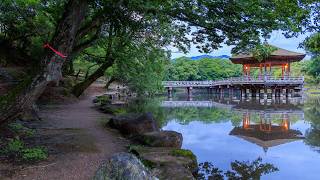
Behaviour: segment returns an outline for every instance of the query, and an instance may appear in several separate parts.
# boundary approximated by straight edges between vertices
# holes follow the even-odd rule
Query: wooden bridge
[[[304,77],[302,76],[300,77],[286,77],[282,78],[270,77],[261,78],[243,77],[238,77],[219,80],[215,80],[215,81],[211,80],[207,81],[164,81],[163,80],[162,85],[167,88],[171,87],[173,88],[194,87],[210,87],[232,85],[283,85],[302,85],[304,82]]]
[[[271,90],[271,94],[275,96],[281,96],[284,94],[288,95],[291,91],[301,91],[303,87],[304,81],[304,76],[296,77],[287,76],[281,77],[273,77],[267,76],[255,78],[253,77],[243,77],[237,77],[219,80],[203,81],[163,81],[162,86],[168,89],[168,95],[171,96],[173,88],[187,88],[188,95],[190,96],[193,88],[207,88],[211,91],[215,91],[217,93],[224,94],[226,91],[229,94],[233,94],[234,89],[240,90],[241,96],[255,96],[260,95],[262,89],[264,95],[267,96],[269,88]],[[287,92],[283,93],[284,89]],[[227,89],[227,91],[223,90]]]

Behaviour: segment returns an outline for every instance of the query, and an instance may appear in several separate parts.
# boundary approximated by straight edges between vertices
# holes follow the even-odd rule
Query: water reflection
[[[163,129],[177,131],[183,134],[183,148],[191,149],[198,157],[199,162],[212,162],[219,171],[227,172],[232,166],[231,162],[254,161],[259,157],[263,157],[263,162],[273,164],[281,170],[261,177],[264,179],[282,179],[285,177],[291,179],[317,179],[320,168],[320,102],[319,97],[308,98],[304,99],[300,98],[268,99],[250,98],[252,99],[222,98],[205,95],[193,96],[192,99],[178,95],[170,99],[162,97],[146,100],[141,100],[135,101],[128,107],[128,111],[143,112],[152,112]]]
[[[262,163],[262,159],[260,157],[258,158],[252,162],[245,161],[239,162],[241,161],[235,161],[231,162],[231,170],[227,170],[224,174],[223,171],[216,167],[210,162],[206,162],[202,163],[199,164],[199,170],[197,179],[202,180],[208,179],[211,180],[221,180],[225,179],[225,177],[232,180],[245,180],[252,179],[256,180],[261,178],[262,175],[268,174],[274,172],[278,171],[280,170],[273,165],[274,164],[266,163]]]
[[[256,117],[252,116],[250,112],[244,112],[243,117],[242,126],[234,127],[229,134],[238,137],[247,141],[255,144],[263,148],[264,151],[267,152],[268,148],[276,146],[294,141],[299,140],[304,138],[299,130],[290,129],[290,122],[289,113],[285,112],[271,112],[259,113],[257,118],[255,122],[251,119]],[[280,116],[271,116],[275,114]]]

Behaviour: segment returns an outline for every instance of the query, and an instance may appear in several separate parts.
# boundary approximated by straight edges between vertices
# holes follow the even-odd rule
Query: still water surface
[[[267,173],[262,173],[261,179],[320,179],[320,98],[316,97],[304,98],[296,98],[267,100],[259,99],[249,99],[245,100],[222,98],[201,94],[203,95],[195,95],[191,100],[182,95],[178,95],[171,99],[164,97],[156,98],[132,103],[128,106],[130,110],[139,112],[144,111],[153,113],[164,130],[173,130],[182,133],[183,137],[183,148],[192,150],[197,157],[199,163],[204,162],[211,162],[215,167],[224,172],[232,169],[231,164],[236,161],[245,162],[246,165],[260,157],[262,159],[261,164],[268,163],[278,169],[278,171]]]

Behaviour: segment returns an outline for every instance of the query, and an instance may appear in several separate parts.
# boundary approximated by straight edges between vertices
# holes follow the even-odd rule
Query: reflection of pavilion
[[[242,126],[233,128],[230,134],[241,138],[252,143],[256,144],[264,149],[265,152],[271,147],[277,146],[283,144],[298,140],[304,138],[301,132],[297,130],[290,129],[290,120],[288,114],[285,113],[281,115],[281,117],[277,119],[271,118],[270,114],[266,113],[258,115],[260,122],[256,123],[252,123],[250,113],[243,113],[243,117]],[[275,121],[277,120],[278,123],[272,123],[272,120]]]

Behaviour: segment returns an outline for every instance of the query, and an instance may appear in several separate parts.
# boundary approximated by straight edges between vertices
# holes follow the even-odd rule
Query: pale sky
[[[301,35],[297,38],[290,38],[288,39],[284,37],[280,31],[275,31],[271,34],[271,38],[267,40],[269,44],[274,45],[278,47],[297,52],[305,53],[304,49],[300,48],[298,48],[300,42],[301,43],[307,36],[308,35]],[[173,59],[178,57],[185,56],[189,57],[194,56],[203,55],[203,53],[198,52],[198,50],[194,47],[196,46],[191,46],[190,52],[186,54],[182,53],[177,53],[175,49],[174,48],[170,49],[170,48],[168,49],[172,50],[171,57]],[[223,47],[209,54],[209,55],[216,56],[223,55],[227,55],[231,56],[231,49],[233,48],[224,44],[223,43]],[[310,59],[309,55],[304,59]]]

